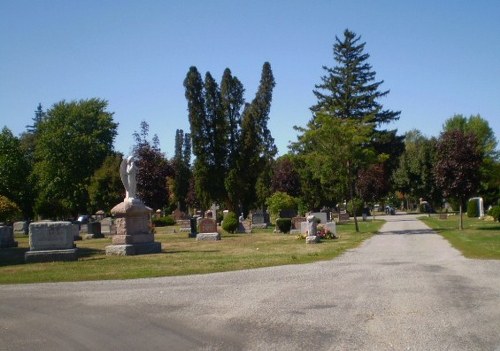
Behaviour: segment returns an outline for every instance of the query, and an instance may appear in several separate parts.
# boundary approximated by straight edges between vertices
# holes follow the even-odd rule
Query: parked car
[[[385,212],[386,214],[395,215],[396,213],[396,211],[394,207],[390,206],[386,206],[385,208]]]

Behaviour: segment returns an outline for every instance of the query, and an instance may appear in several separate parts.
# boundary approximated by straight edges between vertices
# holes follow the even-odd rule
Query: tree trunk
[[[459,230],[463,230],[463,218],[462,205],[460,201],[459,210],[459,216],[460,214],[459,223]]]

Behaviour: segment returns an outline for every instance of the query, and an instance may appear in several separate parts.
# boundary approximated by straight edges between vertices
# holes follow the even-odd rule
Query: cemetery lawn
[[[436,216],[430,217],[423,217],[419,218],[434,230],[448,240],[452,246],[460,251],[466,258],[489,259],[500,259],[500,222],[487,221],[474,218],[468,218],[464,214],[464,231],[459,231],[458,226],[459,216],[449,216],[448,219],[440,219]]]
[[[197,241],[193,238],[188,238],[186,233],[171,233],[173,227],[156,228],[155,241],[162,242],[162,252],[157,254],[118,257],[105,255],[105,247],[111,243],[111,238],[83,240],[75,242],[78,249],[79,260],[72,262],[24,263],[24,254],[29,248],[28,237],[21,234],[14,239],[20,244],[18,248],[0,249],[0,284],[53,282],[119,279],[128,279],[210,273],[292,264],[308,263],[323,260],[329,260],[356,246],[377,232],[383,224],[382,220],[359,222],[361,233],[355,233],[353,223],[338,225],[337,231],[341,238],[333,240],[323,240],[318,244],[305,244],[305,239],[298,240],[295,234],[275,234],[272,229],[260,230],[251,234],[231,234],[222,232],[222,241]]]

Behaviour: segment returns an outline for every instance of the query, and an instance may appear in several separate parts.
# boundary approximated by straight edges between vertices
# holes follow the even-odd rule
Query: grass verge
[[[74,262],[24,263],[24,254],[29,248],[28,237],[23,235],[15,237],[19,244],[18,248],[0,249],[0,284],[51,282],[120,279],[129,279],[219,272],[291,264],[308,263],[321,260],[329,260],[358,245],[378,231],[384,221],[377,221],[360,222],[360,233],[355,233],[353,223],[336,226],[341,238],[334,240],[324,240],[316,245],[306,245],[304,239],[298,240],[295,235],[275,234],[269,230],[248,234],[231,234],[223,233],[221,241],[213,242],[198,241],[187,237],[187,233],[167,233],[168,228],[158,228],[154,240],[162,242],[162,253],[157,254],[119,257],[105,255],[105,246],[112,244],[110,238],[85,240],[76,242],[78,248],[79,260]]]
[[[468,218],[464,215],[464,231],[458,230],[458,216],[451,216],[446,219],[440,219],[434,217],[423,217],[419,218],[429,226],[449,241],[452,246],[461,251],[464,256],[469,258],[488,259],[500,259],[500,223],[472,218]]]

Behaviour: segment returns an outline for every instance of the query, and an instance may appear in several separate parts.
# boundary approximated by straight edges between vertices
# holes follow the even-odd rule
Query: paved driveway
[[[136,280],[0,286],[0,350],[295,350],[500,350],[500,261],[485,261],[465,259],[445,241],[412,216],[388,216],[381,233],[359,247],[332,261],[216,274]]]

